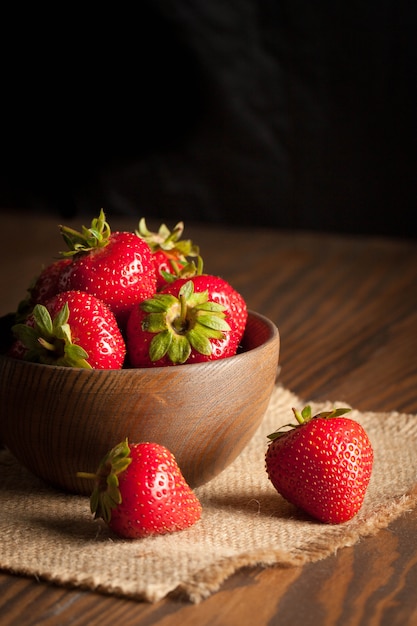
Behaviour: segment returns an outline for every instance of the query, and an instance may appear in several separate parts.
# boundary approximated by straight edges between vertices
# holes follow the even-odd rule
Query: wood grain
[[[278,326],[281,338],[280,381],[306,400],[345,400],[360,410],[417,412],[417,247],[414,241],[258,230],[229,230],[195,224],[187,227],[187,235],[200,244],[207,271],[220,274],[241,291],[250,307],[271,318]],[[197,606],[167,599],[154,605],[140,604],[124,599],[107,597],[81,590],[66,590],[43,583],[6,574],[0,574],[0,608],[2,626],[40,624],[109,625],[119,621],[127,625],[144,626],[152,623],[161,626],[182,625],[258,624],[346,626],[411,626],[417,623],[417,511],[413,509],[378,534],[317,563],[290,569],[275,568],[243,570],[227,580],[219,592]],[[30,221],[31,240],[17,261],[11,235],[21,231],[18,218],[1,217],[0,224],[3,296],[1,315],[13,307],[28,277],[36,273],[35,269],[60,247],[54,220],[46,216]],[[136,223],[120,220],[120,226],[135,227]]]

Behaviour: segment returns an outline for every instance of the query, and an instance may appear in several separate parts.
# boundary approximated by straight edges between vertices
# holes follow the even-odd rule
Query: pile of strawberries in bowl
[[[28,291],[28,296],[19,308],[19,318],[12,328],[15,340],[7,352],[9,356],[45,364],[98,369],[118,369],[128,367],[154,367],[203,362],[233,356],[237,351],[244,332],[247,319],[247,307],[243,298],[225,279],[204,273],[198,247],[189,240],[182,240],[183,225],[180,221],[171,233],[163,224],[157,233],[149,231],[143,218],[135,232],[112,232],[102,209],[100,215],[80,231],[61,226],[60,230],[68,248],[59,260],[52,261],[40,274]]]

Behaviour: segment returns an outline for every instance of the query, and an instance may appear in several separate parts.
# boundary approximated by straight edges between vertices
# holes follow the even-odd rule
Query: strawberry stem
[[[193,293],[193,286],[192,281],[188,281],[188,282],[184,284],[180,290],[178,295],[178,299],[180,304],[180,308],[179,315],[173,320],[172,325],[175,331],[179,334],[183,334],[187,331],[189,324],[188,325],[189,303],[190,297]]]
[[[176,331],[182,333],[186,327],[186,322],[188,309],[187,302],[187,298],[185,294],[180,292],[179,296],[180,306],[180,313],[179,317],[175,321],[174,325]]]
[[[56,350],[56,346],[52,343],[41,337],[38,340],[40,345],[46,350],[51,352],[55,352]],[[63,354],[63,349],[62,352]]]
[[[311,407],[308,405],[303,408],[301,412],[298,410],[294,408],[292,408],[293,413],[299,425],[302,425],[309,421],[312,418],[311,413]]]
[[[96,474],[90,472],[86,472],[78,471],[77,473],[76,471],[76,476],[80,478],[84,478],[89,480],[93,480],[96,479]]]
[[[90,508],[96,519],[102,517],[107,524],[111,518],[111,511],[116,505],[121,503],[121,496],[119,488],[118,475],[127,469],[131,461],[130,450],[127,437],[106,454],[95,473],[80,471],[76,472],[76,476],[80,478],[85,478],[94,481],[94,487],[90,499]]]
[[[68,257],[84,254],[96,249],[105,247],[109,242],[111,234],[110,226],[106,220],[104,211],[101,209],[99,217],[92,220],[90,228],[83,226],[81,232],[66,226],[60,225],[59,228],[64,240],[69,250],[61,252],[61,256]]]

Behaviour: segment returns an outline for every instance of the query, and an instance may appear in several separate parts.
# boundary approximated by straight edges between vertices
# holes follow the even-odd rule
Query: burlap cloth
[[[286,502],[276,493],[266,476],[264,460],[268,434],[292,418],[291,406],[301,408],[305,403],[289,391],[279,386],[274,390],[265,418],[251,442],[235,462],[218,477],[196,490],[203,506],[203,517],[195,526],[182,532],[143,540],[127,541],[116,538],[99,522],[92,519],[87,497],[68,495],[52,489],[21,467],[6,450],[0,453],[0,569],[34,577],[65,586],[82,588],[152,602],[169,595],[198,602],[217,590],[225,579],[243,566],[296,566],[323,558],[346,546],[350,546],[364,536],[374,534],[417,502],[417,416],[395,413],[362,413],[355,410],[349,415],[365,427],[373,445],[375,454],[374,471],[362,510],[352,521],[338,526],[325,525],[311,520]],[[312,404],[313,411],[332,408],[333,403]]]

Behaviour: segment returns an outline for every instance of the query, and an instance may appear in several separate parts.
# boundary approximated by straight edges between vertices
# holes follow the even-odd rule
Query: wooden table
[[[342,400],[361,410],[417,412],[417,240],[397,240],[275,231],[270,229],[243,230],[187,223],[185,234],[200,244],[207,272],[223,274],[244,296],[249,306],[274,320],[281,333],[281,383],[306,400]],[[317,563],[294,569],[252,569],[239,572],[226,581],[220,591],[199,605],[164,600],[152,605],[76,590],[66,590],[39,581],[0,573],[0,612],[2,626],[17,624],[102,625],[118,623],[138,626],[152,624],[164,626],[178,625],[257,624],[344,626],[384,624],[388,626],[417,624],[417,511],[413,510],[376,535]],[[48,261],[62,246],[56,216],[0,213],[1,315],[14,308],[42,263]],[[135,229],[137,218],[117,219],[108,216],[113,228]],[[66,221],[76,227],[89,223],[92,216]],[[150,227],[159,223],[148,219]]]

